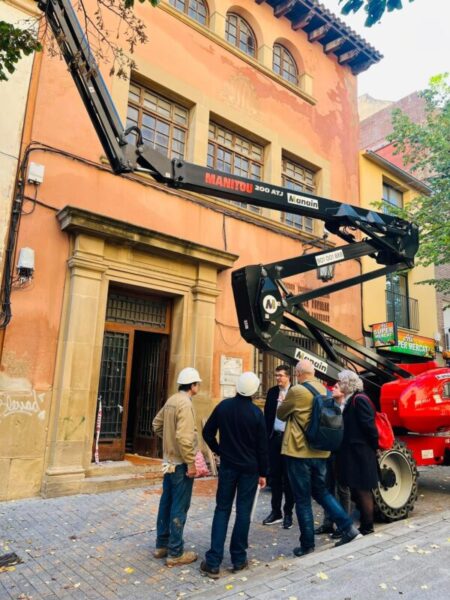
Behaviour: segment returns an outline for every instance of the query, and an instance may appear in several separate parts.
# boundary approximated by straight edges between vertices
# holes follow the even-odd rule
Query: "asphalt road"
[[[425,516],[428,514],[445,511],[450,509],[450,466],[438,466],[434,467],[423,467],[419,468],[419,495],[414,508],[410,516],[415,518]]]

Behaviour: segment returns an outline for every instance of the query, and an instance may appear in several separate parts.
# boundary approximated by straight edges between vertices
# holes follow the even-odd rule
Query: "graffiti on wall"
[[[34,390],[21,391],[11,390],[6,391],[0,391],[0,422],[7,417],[17,415],[23,415],[31,417],[35,416],[40,420],[44,420],[46,412],[43,408],[45,396],[45,393],[38,393]]]

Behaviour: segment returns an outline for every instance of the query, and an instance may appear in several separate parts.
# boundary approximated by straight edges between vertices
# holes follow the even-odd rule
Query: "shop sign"
[[[398,340],[397,344],[389,349],[392,352],[412,355],[429,358],[435,358],[435,341],[431,338],[417,335],[401,329],[399,327],[398,332]]]
[[[389,322],[384,322],[371,325],[372,330],[373,344],[374,348],[379,348],[395,346],[397,343],[397,330],[394,320]]]

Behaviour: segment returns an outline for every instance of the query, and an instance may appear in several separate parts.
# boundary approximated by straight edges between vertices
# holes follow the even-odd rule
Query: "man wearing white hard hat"
[[[236,496],[236,517],[230,544],[230,550],[233,572],[239,572],[248,566],[247,553],[251,511],[258,484],[263,488],[266,483],[266,476],[268,465],[268,454],[265,421],[262,411],[252,403],[252,397],[258,390],[260,382],[255,373],[245,372],[238,379],[236,389],[237,393],[235,397],[226,399],[218,404],[209,418],[203,430],[203,438],[213,452],[220,456],[220,465],[216,504],[211,533],[211,546],[200,566],[201,573],[214,579],[220,577],[220,566],[223,559],[225,539],[233,503]],[[215,438],[218,432],[220,437],[220,442]]]
[[[157,519],[157,534],[155,558],[166,558],[166,565],[170,567],[194,562],[198,556],[194,551],[184,551],[183,533],[192,494],[193,479],[196,475],[195,456],[198,444],[194,412],[191,398],[198,393],[201,378],[197,370],[190,366],[180,371],[177,379],[178,392],[170,397],[153,420],[153,431],[163,439],[163,469],[164,473],[163,488]]]

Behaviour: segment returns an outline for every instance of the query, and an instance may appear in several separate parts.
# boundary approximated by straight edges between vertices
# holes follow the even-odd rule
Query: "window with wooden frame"
[[[263,165],[264,147],[234,132],[214,123],[210,123],[209,128],[209,133],[207,166],[228,173],[260,181],[262,177]],[[245,203],[232,201],[234,204],[257,213],[262,212],[259,207],[249,205]]]
[[[298,70],[296,62],[290,52],[282,44],[274,44],[273,51],[273,71],[287,81],[295,85],[298,85]]]
[[[173,7],[182,12],[199,23],[206,26],[208,25],[209,13],[207,4],[202,0],[169,0],[169,2]]]
[[[383,183],[383,195],[382,199],[384,204],[384,213],[390,213],[390,207],[397,208],[403,208],[403,193],[387,183]]]
[[[306,192],[313,194],[316,192],[315,185],[315,175],[314,171],[308,168],[303,165],[285,157],[282,158],[282,186],[295,191]],[[281,213],[282,221],[288,225],[297,229],[312,233],[314,229],[314,222],[312,218],[286,213]]]
[[[226,19],[226,40],[231,44],[235,46],[243,52],[255,59],[257,51],[256,37],[250,26],[240,15],[233,13],[228,13]]]
[[[129,91],[127,118],[127,127],[137,126],[141,131],[144,142],[170,158],[184,158],[187,139],[189,115],[188,109],[179,104],[160,95],[132,81]],[[132,132],[127,136],[127,140],[136,143],[136,134]]]

